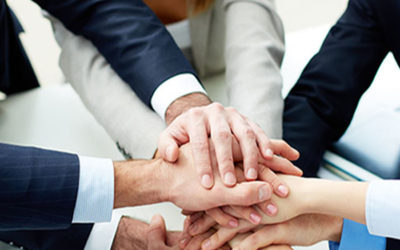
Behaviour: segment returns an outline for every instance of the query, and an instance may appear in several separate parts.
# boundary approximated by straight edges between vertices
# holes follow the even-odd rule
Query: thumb
[[[151,250],[156,250],[161,249],[164,247],[166,247],[165,242],[166,236],[166,232],[165,223],[161,215],[155,215],[151,220],[150,225],[148,229],[147,236],[148,249]]]
[[[260,202],[265,201],[270,199],[272,194],[272,190],[271,185],[265,182],[259,181],[252,181],[250,182],[246,182],[240,183],[232,188],[227,188],[221,193],[223,205],[230,204],[228,205],[248,206],[260,203]]]
[[[159,155],[166,161],[170,162],[174,162],[178,159],[179,153],[179,148],[177,143],[175,139],[166,131],[164,131],[161,135],[159,139],[158,147]]]

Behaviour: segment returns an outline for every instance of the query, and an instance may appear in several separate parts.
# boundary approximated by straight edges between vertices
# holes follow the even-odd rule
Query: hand
[[[228,186],[232,186],[236,184],[236,178],[234,170],[234,164],[232,151],[233,137],[237,138],[243,155],[245,175],[248,180],[255,180],[258,175],[258,161],[259,155],[266,159],[272,159],[275,150],[270,146],[270,141],[263,131],[255,124],[240,114],[234,108],[225,108],[217,102],[206,106],[193,108],[177,117],[161,135],[158,148],[163,158],[173,163],[178,157],[178,147],[190,141],[193,146],[193,157],[195,161],[199,175],[201,184],[206,188],[211,188],[214,183],[213,174],[211,164],[208,137],[211,136],[211,139],[215,146],[219,172],[224,184]],[[290,159],[298,159],[298,151],[292,150],[288,155]]]
[[[122,217],[119,223],[118,227],[112,246],[111,250],[118,250],[131,249],[135,250],[148,249],[148,234],[149,226],[147,223],[127,217]],[[167,244],[176,245],[178,241],[179,237],[181,233],[179,232],[166,232],[166,240]]]
[[[280,224],[268,225],[260,228],[241,242],[239,245],[234,248],[235,250],[246,249],[258,249],[261,247],[277,244],[285,244],[303,246],[309,246],[321,241],[326,240],[339,242],[341,237],[343,219],[335,216],[311,214],[302,215],[291,220]]]
[[[214,177],[216,182],[212,189],[205,189],[197,182],[192,180],[196,179],[196,172],[194,162],[191,155],[191,143],[181,147],[178,161],[174,164],[163,162],[157,171],[157,178],[161,180],[157,185],[165,197],[165,201],[171,201],[180,208],[191,211],[201,211],[225,205],[234,205],[249,206],[270,199],[272,192],[271,186],[267,183],[259,181],[246,182],[238,184],[233,187],[226,187],[222,182],[221,178],[216,173]],[[216,168],[215,164],[213,167]]]
[[[148,246],[147,249],[150,250],[179,250],[178,243],[179,236],[176,232],[175,234],[168,237],[164,220],[160,215],[156,215],[152,218],[147,234],[147,242]]]
[[[254,225],[276,223],[288,220],[301,214],[307,212],[307,205],[308,199],[306,199],[309,188],[308,189],[310,179],[284,175],[278,175],[277,180],[286,183],[293,191],[284,199],[273,194],[271,199],[261,203],[256,206],[226,206],[219,208],[214,208],[206,211],[194,220],[192,219],[188,228],[189,234],[194,235],[205,232],[216,224],[229,228],[235,228],[238,224],[237,219],[244,219],[250,222]],[[240,169],[236,169],[239,182],[241,182],[243,178],[243,174]],[[265,179],[269,176],[261,177],[261,179]],[[265,172],[268,176],[268,171]]]

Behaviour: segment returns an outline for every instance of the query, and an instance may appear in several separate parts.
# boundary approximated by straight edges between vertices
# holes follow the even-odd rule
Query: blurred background
[[[42,86],[57,84],[64,82],[63,76],[58,66],[59,49],[54,39],[49,22],[42,17],[40,8],[30,0],[7,0],[8,4],[15,12],[24,27],[25,33],[20,36]],[[283,21],[287,33],[325,24],[333,24],[343,12],[349,0],[276,0],[277,9]]]

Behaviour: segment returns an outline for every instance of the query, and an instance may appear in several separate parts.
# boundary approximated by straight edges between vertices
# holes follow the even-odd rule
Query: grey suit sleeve
[[[282,119],[283,101],[281,92],[282,84],[282,78],[280,72],[280,68],[284,52],[284,35],[283,26],[281,21],[275,10],[274,2],[271,0],[225,0],[224,5],[226,13],[226,44],[225,49],[226,71],[226,80],[230,105],[237,108],[242,114],[246,114],[251,120],[257,123],[261,126],[269,137],[274,138],[282,138]]]

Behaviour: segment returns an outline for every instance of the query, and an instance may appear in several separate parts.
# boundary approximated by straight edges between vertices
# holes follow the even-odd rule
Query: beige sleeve
[[[281,92],[282,84],[282,78],[280,72],[280,68],[284,53],[284,32],[282,23],[276,12],[273,0],[225,0],[224,5],[226,13],[226,45],[225,49],[226,71],[226,82],[228,89],[228,96],[230,105],[236,108],[242,113],[261,126],[270,138],[282,138],[282,123],[283,101]]]
[[[73,34],[69,31],[57,20],[51,17],[47,17],[51,20],[56,39],[61,48],[60,61],[60,66],[67,80],[78,94],[88,110],[93,114],[96,119],[105,129],[112,138],[123,150],[127,154],[135,158],[151,158],[157,147],[158,136],[165,127],[164,123],[160,117],[146,106],[142,102],[132,90],[115,72],[98,51],[93,44],[84,38]]]

